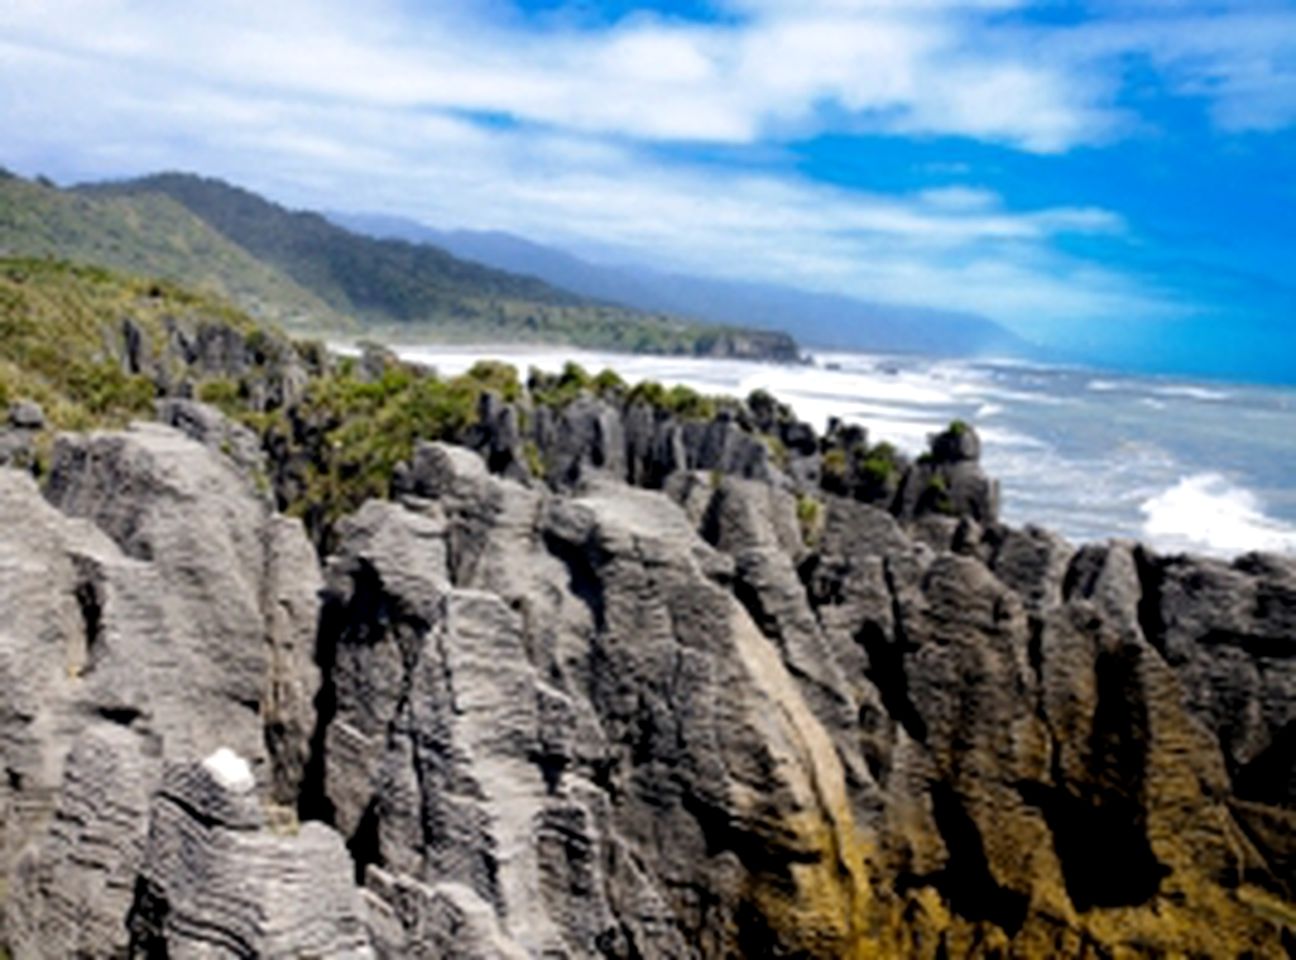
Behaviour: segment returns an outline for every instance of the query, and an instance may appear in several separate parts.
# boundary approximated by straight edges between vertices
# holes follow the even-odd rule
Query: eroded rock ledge
[[[14,957],[461,957],[1282,956],[1296,947],[1296,562],[1260,555],[1227,562],[1156,555],[1133,543],[1073,547],[1043,530],[1000,525],[971,429],[951,430],[878,501],[863,487],[878,478],[863,460],[817,491],[821,511],[808,526],[798,497],[823,443],[799,443],[800,425],[774,423],[792,452],[778,470],[728,426],[627,425],[590,401],[565,407],[543,459],[550,485],[531,483],[503,408],[484,412],[474,447],[419,443],[390,500],[373,500],[338,523],[322,564],[299,522],[281,517],[257,483],[256,444],[199,404],[170,411],[170,423],[59,439],[43,491],[26,473],[0,468],[0,808],[0,935]]]

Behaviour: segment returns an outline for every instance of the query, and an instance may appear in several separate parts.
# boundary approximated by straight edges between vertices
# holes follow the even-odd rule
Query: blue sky
[[[226,177],[296,206],[402,214],[440,226],[505,229],[543,241],[707,274],[778,281],[880,301],[982,314],[1036,341],[1097,361],[1231,377],[1296,381],[1296,4],[1271,2],[929,0],[692,0],[647,4],[613,0],[423,0],[208,0],[200,5],[151,0],[6,0],[0,9],[0,164],[64,181],[180,168]]]

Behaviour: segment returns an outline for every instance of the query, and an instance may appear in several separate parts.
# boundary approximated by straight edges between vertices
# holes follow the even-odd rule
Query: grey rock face
[[[9,425],[19,430],[37,431],[45,428],[46,422],[44,411],[39,405],[31,401],[20,401],[11,405],[8,412]]]
[[[478,407],[478,422],[469,428],[464,444],[480,453],[492,472],[518,480],[529,479],[530,471],[523,441],[518,406],[505,403],[494,392],[483,392]]]
[[[392,876],[376,866],[366,870],[366,897],[374,946],[378,956],[410,958],[414,960],[526,960],[531,955],[501,933],[495,909],[469,888],[457,883],[442,883],[433,888],[405,876]]]
[[[128,919],[131,953],[138,956],[291,958],[310,956],[363,959],[373,956],[366,925],[367,911],[351,876],[351,860],[338,834],[319,823],[305,823],[295,835],[276,835],[266,830],[250,769],[233,752],[221,751],[201,762],[168,768],[152,809],[140,878]]]
[[[218,409],[191,400],[168,398],[157,403],[158,422],[175,428],[199,443],[226,456],[249,478],[265,478],[266,462],[257,436],[248,428],[227,418]]]
[[[975,430],[966,424],[961,422],[933,438],[931,445],[932,459],[939,464],[952,464],[979,459],[981,448],[979,437]]]
[[[46,419],[43,409],[33,401],[22,400],[9,405],[6,425],[0,427],[0,467],[9,466],[21,469],[29,469],[35,461],[35,449],[33,441],[36,434],[46,427]]]
[[[131,598],[115,604],[114,579],[104,572],[103,595],[94,597],[97,658],[94,673],[117,700],[113,709],[131,711],[186,755],[204,755],[225,744],[261,765],[268,763],[265,729],[269,724],[302,731],[312,728],[309,655],[318,607],[313,595],[320,582],[309,547],[298,524],[275,517],[247,480],[218,454],[169,428],[149,424],[124,432],[60,438],[56,445],[46,497],[66,515],[87,519],[116,543],[121,555],[143,569],[138,577],[121,576],[121,593]],[[287,682],[302,688],[287,696],[275,688],[275,668],[307,671]],[[289,755],[283,763],[298,767],[303,746],[274,739]],[[296,795],[287,782],[283,792]]]
[[[39,842],[28,844],[16,867],[6,915],[6,936],[15,957],[109,956],[122,953],[127,945],[125,921],[134,897],[137,877],[143,861],[150,805],[160,774],[160,762],[143,738],[121,726],[102,722],[89,726],[77,740],[67,758],[64,779],[49,826]]]
[[[588,396],[582,396],[556,412],[543,409],[537,412],[538,422],[537,439],[546,461],[546,475],[559,485],[570,485],[591,470],[603,471],[619,478],[626,475],[626,442],[620,413],[604,401]]]
[[[692,424],[632,412],[614,424],[605,403],[576,401],[551,448],[559,493],[514,470],[518,445],[497,407],[499,450],[419,444],[391,502],[371,502],[339,524],[324,575],[298,524],[276,516],[226,452],[160,426],[60,440],[45,499],[29,476],[0,469],[0,727],[0,870],[4,944],[18,957],[106,956],[727,957],[1282,955],[1294,942],[1288,914],[1296,862],[1291,639],[1296,629],[1296,563],[1254,556],[1231,563],[1159,557],[1131,543],[1073,547],[1044,531],[999,525],[966,431],[952,431],[931,461],[908,468],[898,511],[827,494],[812,536],[803,539],[796,498],[760,443],[731,419]],[[968,478],[967,511],[957,518],[907,499],[916,477],[939,477],[950,498]]]
[[[471,919],[487,904],[499,927],[472,921],[480,943],[504,938],[534,956],[677,956],[737,949],[735,919],[758,898],[804,908],[824,949],[861,935],[850,901],[858,865],[843,853],[863,843],[849,810],[844,775],[824,732],[774,650],[715,577],[727,577],[732,566],[698,539],[686,517],[666,498],[608,484],[566,500],[490,478],[459,450],[433,445],[419,451],[414,469],[418,491],[436,504],[412,501],[404,512],[370,505],[343,529],[341,553],[330,568],[336,713],[328,725],[326,795],[362,864],[380,868],[369,892],[382,900],[374,943],[399,944],[410,930],[441,929],[455,912]],[[766,935],[795,949],[811,928],[772,924]],[[805,865],[785,889],[766,871],[791,859]],[[729,820],[728,833],[713,836],[713,816]]]
[[[723,416],[706,423],[691,421],[683,424],[683,435],[688,469],[715,471],[745,479],[775,482],[779,473],[770,461],[769,448],[758,438],[743,430],[735,423]]]
[[[27,475],[0,470],[0,610],[0,677],[10,694],[0,717],[0,756],[9,775],[0,783],[1,866],[14,894],[5,905],[5,932],[18,956],[115,956],[126,948],[124,917],[149,822],[150,804],[164,762],[191,760],[228,745],[253,759],[266,802],[295,803],[307,762],[319,678],[313,657],[321,578],[315,557],[298,523],[276,516],[226,459],[175,431],[155,426],[122,433],[60,439],[46,501]]]

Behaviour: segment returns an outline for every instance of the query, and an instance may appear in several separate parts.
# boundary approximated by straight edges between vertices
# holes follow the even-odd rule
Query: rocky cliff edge
[[[780,453],[725,418],[686,424],[587,395],[512,434],[506,405],[485,409],[466,446],[420,442],[393,478],[391,499],[374,499],[335,521],[325,542],[276,511],[255,439],[201,404],[166,408],[163,424],[59,437],[40,487],[26,471],[0,470],[0,887],[4,942],[14,957],[614,957],[1283,956],[1296,946],[1296,562],[1263,555],[1225,562],[1157,555],[1131,542],[1075,547],[1040,529],[1002,526],[968,426],[936,437],[930,456],[898,473],[880,470],[846,438],[827,444],[784,417]],[[819,487],[810,511],[803,492],[810,469]]]

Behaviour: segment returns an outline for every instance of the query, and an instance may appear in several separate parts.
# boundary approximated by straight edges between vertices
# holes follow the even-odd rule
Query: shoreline
[[[934,359],[911,355],[839,353],[817,359],[855,365],[855,369],[794,368],[748,361],[713,361],[514,345],[436,345],[395,343],[390,346],[407,359],[436,366],[452,376],[478,359],[498,357],[516,365],[523,376],[531,363],[555,373],[566,359],[574,358],[593,371],[610,364],[631,379],[650,378],[707,392],[742,396],[756,388],[768,389],[821,431],[832,416],[861,425],[916,457],[930,436],[956,417],[973,422],[982,436],[986,469],[1003,484],[1005,517],[1018,524],[1033,523],[1057,530],[1076,544],[1120,537],[1148,542],[1163,552],[1186,551],[1227,558],[1257,549],[1296,554],[1296,487],[1271,467],[1283,459],[1276,451],[1252,470],[1242,453],[1222,447],[1211,457],[1197,446],[1173,445],[1183,431],[1180,421],[1205,405],[1207,414],[1223,416],[1225,403],[1195,393],[1191,382],[1142,379],[1103,371],[1035,364],[1000,366],[998,361]],[[1050,434],[1049,415],[1024,409],[1030,404],[1045,412],[1058,404],[1032,378],[1068,378],[1077,419],[1095,401],[1093,417],[1114,420],[1109,436],[1120,437],[1119,419],[1140,414],[1148,419],[1133,443],[1123,451],[1090,426],[1065,443]],[[1239,392],[1245,404],[1252,395],[1274,400],[1262,412],[1273,434],[1286,419],[1296,436],[1296,391],[1254,385]],[[1121,391],[1088,391],[1105,378],[1121,380]],[[1276,405],[1284,399],[1292,404],[1289,415]],[[1167,515],[1178,501],[1185,506]]]

